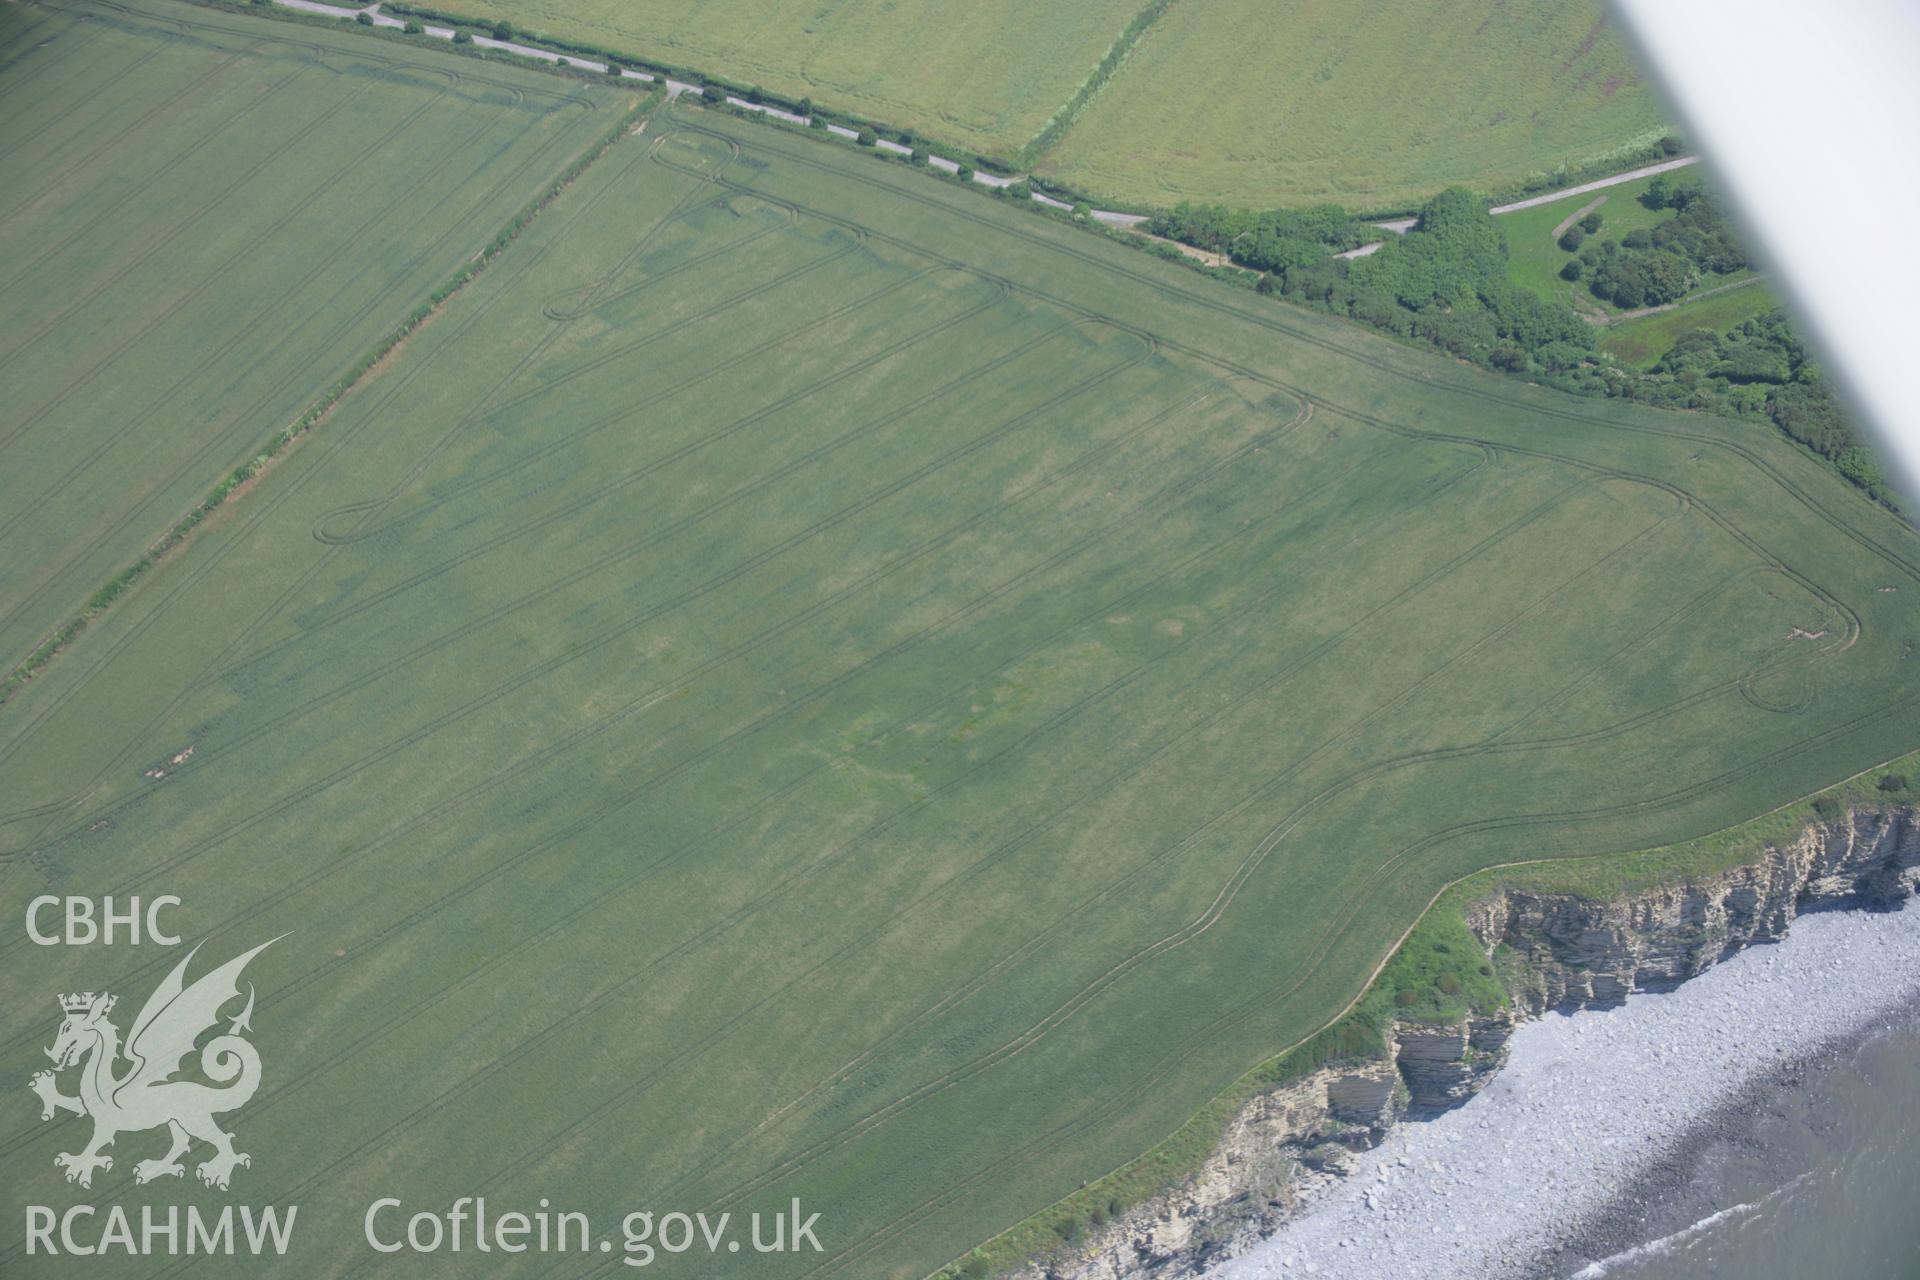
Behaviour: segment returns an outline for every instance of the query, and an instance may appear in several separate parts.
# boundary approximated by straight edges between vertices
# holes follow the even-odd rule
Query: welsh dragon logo
[[[81,1152],[57,1154],[55,1163],[70,1181],[89,1188],[95,1171],[112,1169],[112,1158],[102,1153],[119,1134],[165,1126],[171,1136],[171,1147],[160,1158],[141,1160],[133,1167],[137,1184],[184,1173],[183,1159],[196,1139],[214,1148],[214,1154],[198,1163],[196,1174],[206,1185],[227,1190],[234,1168],[251,1164],[213,1117],[238,1110],[256,1094],[262,1070],[257,1050],[241,1033],[249,1031],[255,996],[249,983],[245,1006],[224,1031],[198,1048],[199,1073],[214,1084],[175,1078],[205,1032],[218,1024],[221,1009],[240,995],[238,980],[244,966],[276,938],[245,953],[187,985],[184,977],[198,946],[156,987],[131,1025],[123,1049],[119,1029],[109,1019],[117,998],[107,992],[71,994],[59,998],[64,1017],[53,1046],[45,1051],[55,1067],[35,1073],[29,1085],[41,1100],[43,1122],[63,1111],[93,1119],[93,1137]],[[78,1095],[60,1093],[56,1073],[80,1064]],[[120,1075],[115,1071],[123,1056],[132,1065]]]

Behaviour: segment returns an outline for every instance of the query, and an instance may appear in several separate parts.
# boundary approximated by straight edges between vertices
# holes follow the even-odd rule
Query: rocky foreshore
[[[1920,912],[1835,914],[1797,930],[1786,944],[1741,956],[1751,944],[1782,941],[1799,915],[1814,909],[1894,906],[1912,896],[1920,879],[1920,825],[1911,806],[1853,809],[1722,873],[1608,899],[1507,888],[1471,905],[1467,922],[1490,955],[1500,945],[1521,960],[1509,1010],[1448,1025],[1399,1024],[1390,1036],[1390,1060],[1333,1065],[1251,1099],[1199,1174],[1019,1273],[1028,1280],[1123,1280],[1196,1276],[1382,1275],[1481,1276],[1526,1272],[1569,1235],[1580,1215],[1621,1192],[1627,1180],[1721,1102],[1794,1055],[1811,1051],[1920,992]]]
[[[1279,1232],[1218,1270],[1219,1280],[1312,1276],[1336,1280],[1510,1280],[1575,1274],[1598,1254],[1630,1246],[1631,1215],[1621,1209],[1658,1183],[1671,1154],[1759,1083],[1800,1071],[1807,1059],[1858,1037],[1920,992],[1920,909],[1891,912],[1830,912],[1806,919],[1780,944],[1748,951],[1669,994],[1635,994],[1620,1008],[1549,1014],[1518,1028],[1509,1065],[1479,1097],[1429,1123],[1401,1125],[1356,1163],[1352,1176]],[[1593,1218],[1603,1213],[1615,1219],[1596,1232]]]

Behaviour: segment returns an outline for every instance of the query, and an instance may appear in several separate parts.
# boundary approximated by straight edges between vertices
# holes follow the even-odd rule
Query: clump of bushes
[[[1682,335],[1635,389],[1645,392],[1640,398],[1687,407],[1770,419],[1782,433],[1830,461],[1840,474],[1878,500],[1887,501],[1890,495],[1882,475],[1847,423],[1822,368],[1805,347],[1784,314],[1776,311],[1749,320],[1723,334],[1700,328]]]
[[[1659,249],[1639,251],[1625,249],[1608,240],[1587,264],[1588,289],[1591,293],[1624,309],[1663,305],[1683,297],[1699,283],[1700,275],[1696,266],[1681,254]]]
[[[1882,776],[1878,781],[1878,789],[1883,792],[1894,792],[1903,791],[1908,788],[1909,782],[1905,775],[1890,773]]]
[[[1147,225],[1151,233],[1224,254],[1238,265],[1265,272],[1324,260],[1330,252],[1345,251],[1380,238],[1379,230],[1357,221],[1338,205],[1324,204],[1298,210],[1230,210],[1224,205],[1195,205],[1184,201],[1170,211],[1154,215]]]
[[[1607,241],[1585,250],[1582,275],[1594,295],[1624,309],[1663,305],[1689,293],[1705,274],[1727,274],[1749,266],[1748,258],[1716,200],[1697,186],[1675,184],[1664,174],[1654,180],[1640,199],[1649,209],[1677,209],[1677,215],[1649,229],[1636,229],[1619,242]],[[1568,252],[1580,249],[1571,227],[1560,243]],[[1597,213],[1580,223],[1588,231],[1598,230]]]
[[[1699,191],[1698,185],[1685,179],[1677,180],[1668,173],[1655,177],[1638,199],[1641,204],[1652,211],[1667,208],[1684,209]]]

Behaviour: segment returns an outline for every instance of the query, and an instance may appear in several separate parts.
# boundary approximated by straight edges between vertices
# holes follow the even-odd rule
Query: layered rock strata
[[[1920,821],[1913,807],[1861,808],[1810,826],[1789,843],[1766,845],[1755,860],[1722,872],[1607,899],[1508,887],[1468,906],[1467,922],[1490,956],[1505,948],[1501,971],[1511,978],[1512,1009],[1447,1025],[1401,1023],[1389,1034],[1389,1059],[1330,1066],[1256,1096],[1240,1110],[1202,1171],[1182,1184],[1089,1231],[1084,1238],[1018,1271],[1023,1280],[1169,1280],[1197,1275],[1275,1231],[1315,1187],[1344,1174],[1352,1155],[1374,1144],[1402,1117],[1428,1115],[1468,1101],[1498,1073],[1516,1022],[1548,1010],[1614,1006],[1636,991],[1669,989],[1753,943],[1778,940],[1807,909],[1896,907],[1920,889]]]

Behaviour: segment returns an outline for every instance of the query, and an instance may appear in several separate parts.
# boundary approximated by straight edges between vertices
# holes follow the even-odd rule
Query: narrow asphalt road
[[[1699,160],[1698,155],[1689,155],[1632,170],[1583,184],[1550,192],[1523,200],[1491,207],[1488,212],[1497,216],[1556,202],[1574,196],[1634,181],[1646,177],[1696,164]],[[1412,229],[1418,219],[1404,218],[1377,222],[1372,224],[1400,235]],[[1348,259],[1367,256],[1377,251],[1386,241],[1376,241],[1336,255]]]
[[[1698,162],[1699,156],[1689,155],[1632,170],[1602,179],[1548,193],[1512,203],[1492,207],[1488,212],[1497,215],[1514,212],[1550,203],[1572,196],[1583,194],[1692,165]]]

